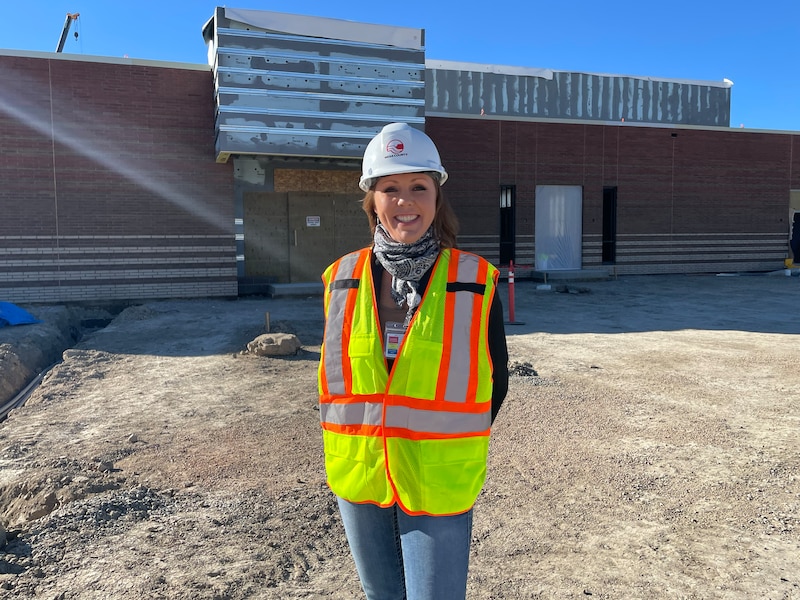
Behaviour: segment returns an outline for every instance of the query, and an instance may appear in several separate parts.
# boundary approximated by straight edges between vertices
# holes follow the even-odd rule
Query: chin
[[[412,244],[419,240],[423,235],[411,234],[403,234],[396,237],[397,241],[406,244]]]

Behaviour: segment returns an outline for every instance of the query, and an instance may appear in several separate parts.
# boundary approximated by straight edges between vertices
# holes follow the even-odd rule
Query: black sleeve
[[[507,394],[509,374],[508,365],[508,355],[504,323],[503,309],[497,289],[495,289],[495,293],[490,310],[488,329],[488,344],[493,366],[493,383],[491,417],[493,423]]]

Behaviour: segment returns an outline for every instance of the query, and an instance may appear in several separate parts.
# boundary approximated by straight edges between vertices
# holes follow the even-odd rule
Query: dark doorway
[[[602,263],[616,263],[616,257],[617,219],[617,187],[603,187],[603,215],[602,238]]]
[[[790,246],[792,253],[792,257],[794,265],[800,265],[800,211],[796,211],[793,216],[792,231],[790,241]]]
[[[515,186],[501,186],[500,193],[500,238],[499,261],[499,265],[507,265],[515,259]]]

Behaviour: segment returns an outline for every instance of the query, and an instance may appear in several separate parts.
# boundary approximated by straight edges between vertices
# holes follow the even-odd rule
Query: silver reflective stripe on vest
[[[380,426],[382,421],[383,404],[379,403],[354,403],[340,404],[324,403],[320,405],[320,417],[322,422],[332,424],[343,426],[350,425],[371,425]]]
[[[483,301],[483,297],[469,291],[455,291],[455,301],[450,362],[447,369],[448,376],[444,399],[453,402],[466,402],[470,379],[472,351],[471,342],[471,332],[473,327],[478,327],[478,323],[471,323],[474,303]],[[459,261],[457,273],[457,281],[470,283],[476,282],[479,264],[477,258],[473,256],[459,253]]]
[[[329,394],[342,395],[346,392],[343,376],[342,332],[349,288],[329,290],[329,299],[325,331],[325,372]],[[335,276],[336,280],[354,278],[354,270],[361,254],[357,252],[345,256],[340,261],[338,270]],[[328,282],[329,286],[333,282]]]
[[[386,409],[386,416],[385,427],[390,428],[401,428],[423,433],[462,434],[483,432],[491,427],[491,414],[487,411],[480,413],[462,413],[415,409],[407,407],[390,405]]]

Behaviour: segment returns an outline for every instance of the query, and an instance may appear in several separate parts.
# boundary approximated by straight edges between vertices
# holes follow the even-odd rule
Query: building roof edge
[[[583,71],[570,71],[531,67],[501,65],[432,59],[426,59],[426,69],[434,69],[491,73],[505,75],[532,76],[552,80],[556,73],[573,73],[593,76],[629,78],[648,81],[711,86],[709,87],[730,88],[734,83],[727,79],[721,81],[685,79],[608,73],[599,73]]]

